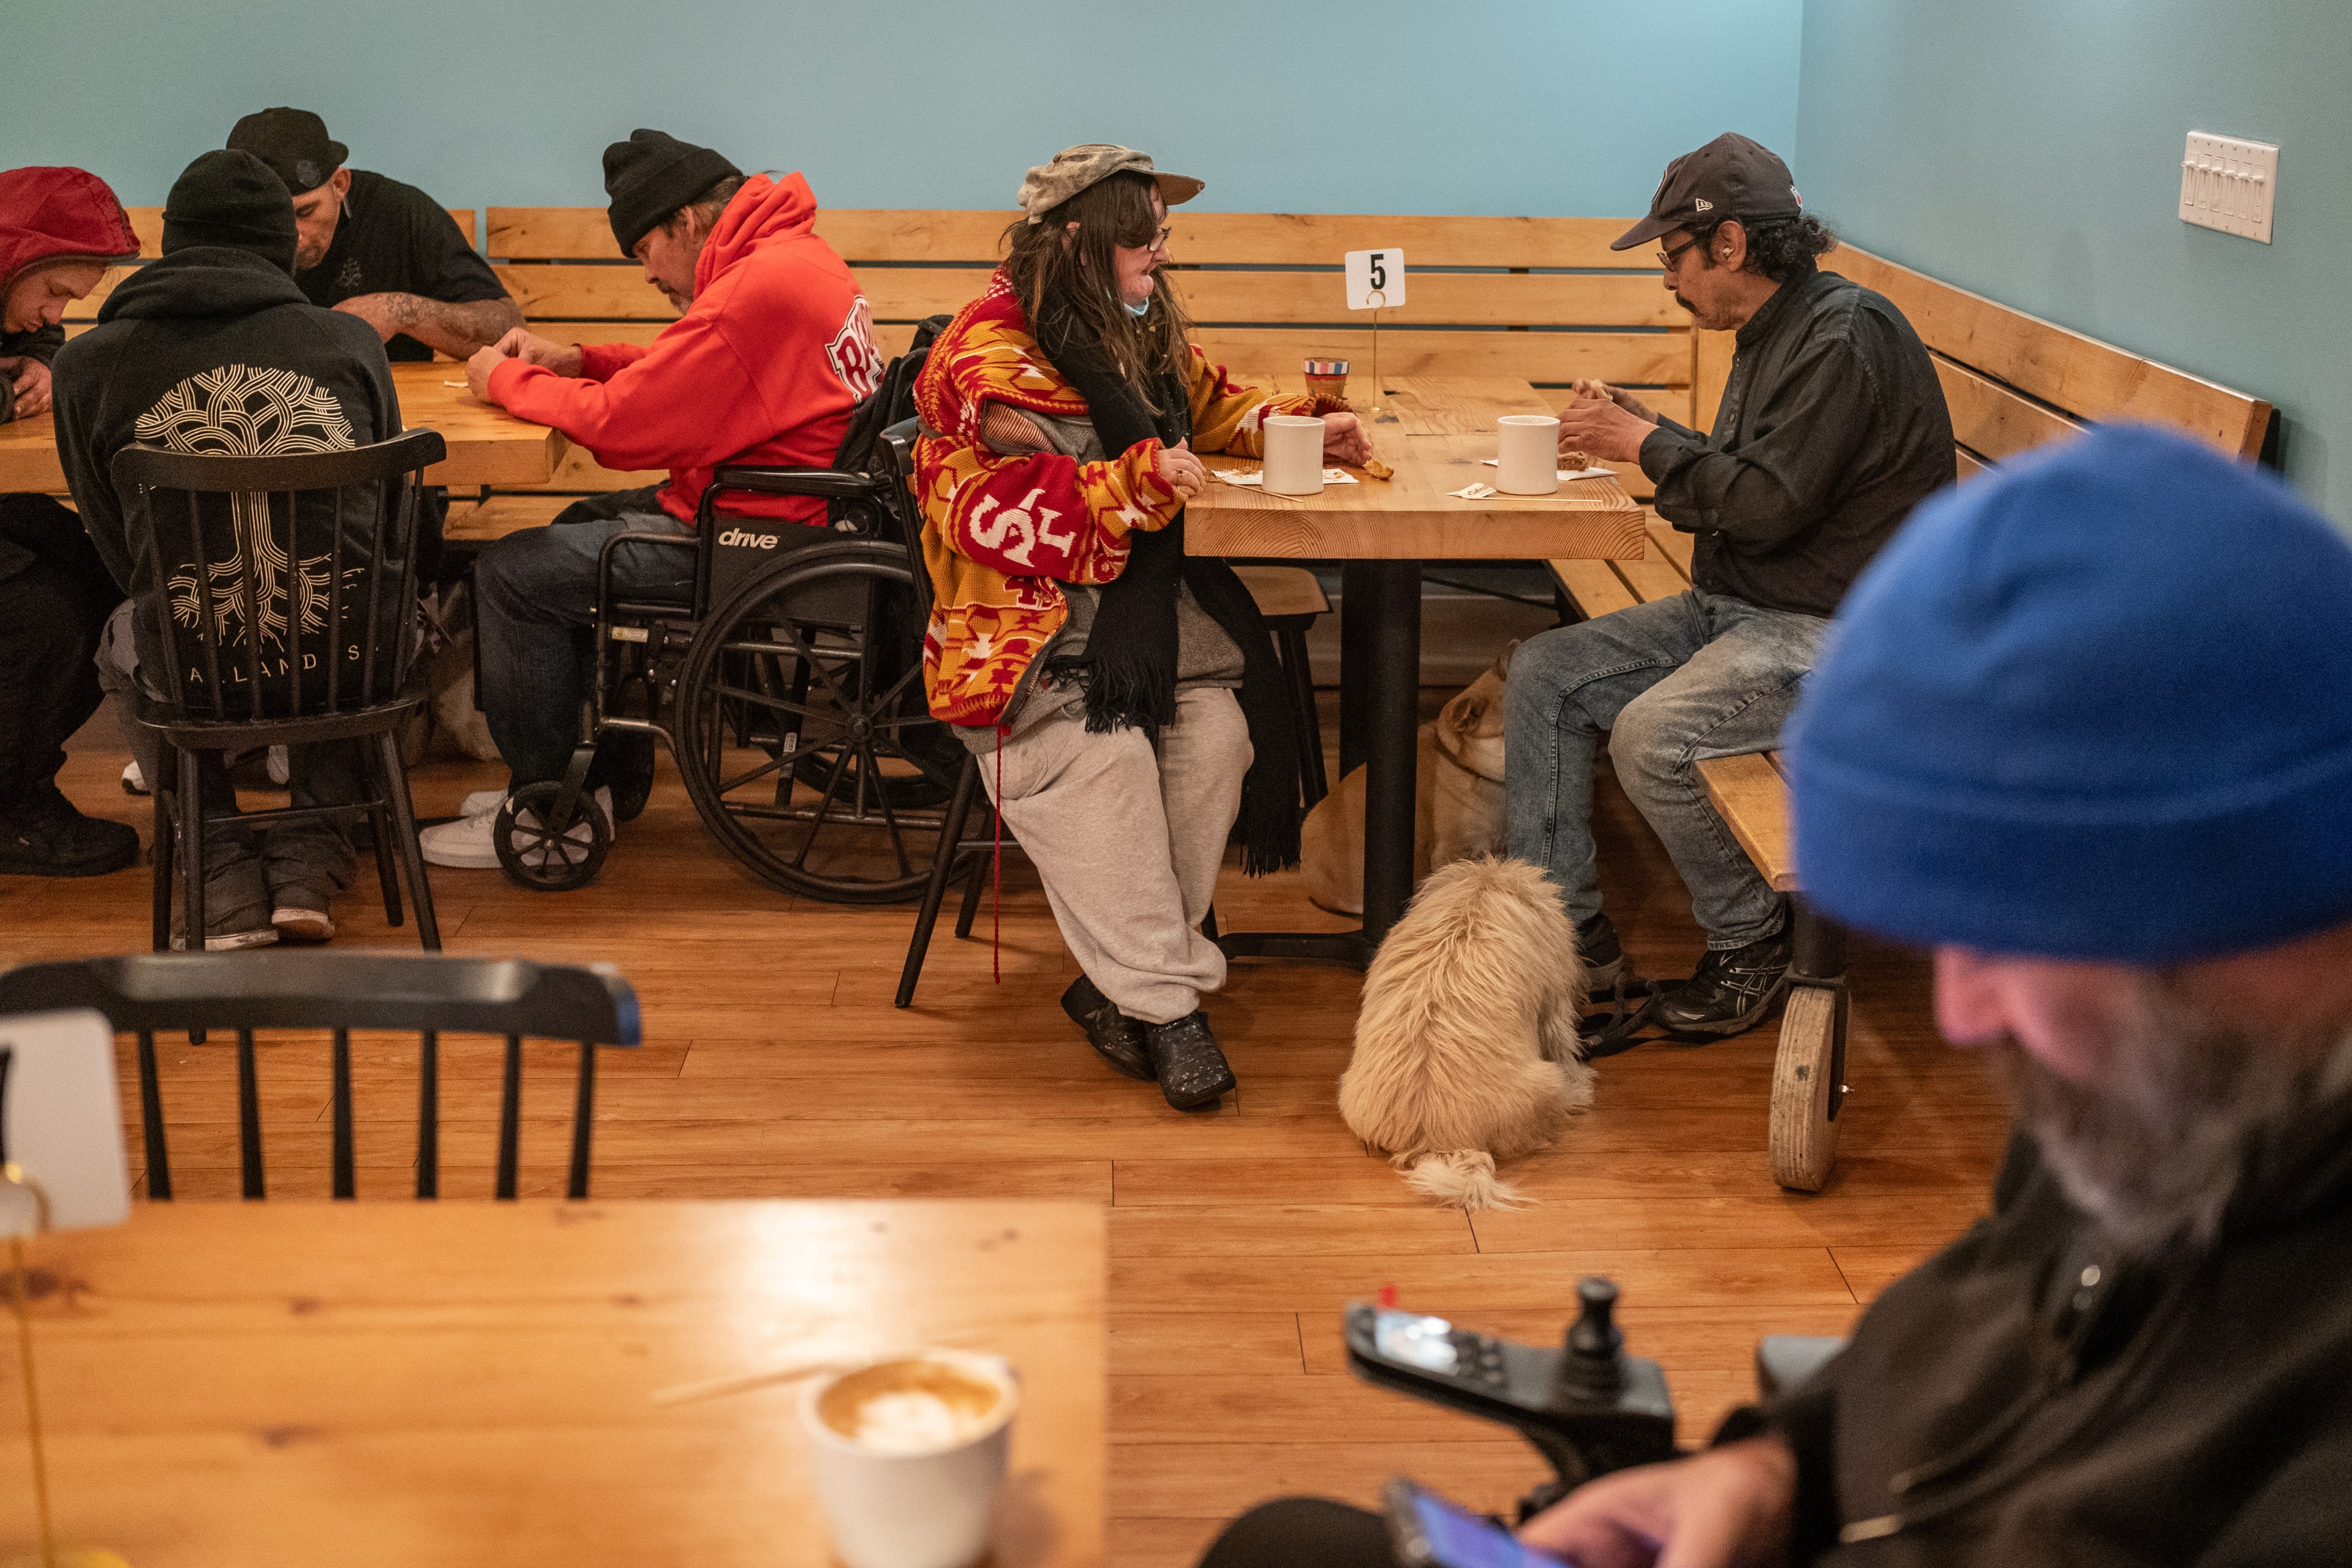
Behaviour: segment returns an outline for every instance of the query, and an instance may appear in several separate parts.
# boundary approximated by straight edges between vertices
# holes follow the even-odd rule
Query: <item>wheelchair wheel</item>
[[[594,879],[610,849],[611,832],[602,815],[583,794],[573,821],[557,826],[551,821],[562,787],[561,782],[545,781],[526,785],[510,795],[499,811],[493,840],[501,867],[511,880],[530,890],[554,892],[576,889]]]
[[[926,709],[913,579],[903,550],[874,542],[846,541],[803,552],[740,586],[702,621],[680,677],[676,710],[680,773],[701,818],[728,852],[778,889],[827,901],[876,904],[917,898],[926,884],[961,745]]]

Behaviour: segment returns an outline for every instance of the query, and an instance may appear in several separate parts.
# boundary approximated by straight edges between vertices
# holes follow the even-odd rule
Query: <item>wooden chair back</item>
[[[0,1015],[91,1007],[106,1016],[117,1033],[135,1035],[149,1197],[169,1200],[173,1191],[154,1041],[158,1033],[227,1029],[236,1031],[242,1195],[250,1200],[266,1196],[256,1038],[259,1030],[331,1034],[331,1194],[341,1200],[356,1196],[351,1035],[356,1030],[414,1034],[419,1042],[415,1196],[427,1200],[439,1194],[439,1062],[442,1034],[501,1036],[505,1045],[495,1196],[517,1196],[524,1038],[577,1041],[579,1048],[566,1195],[587,1197],[597,1047],[640,1044],[640,1013],[633,990],[610,966],[583,967],[509,960],[346,952],[291,953],[283,951],[98,958],[25,965],[0,974]]]
[[[1954,426],[1959,478],[1966,481],[1990,466],[2098,422],[2128,419],[2171,425],[2246,461],[2263,457],[2274,422],[2270,403],[2063,328],[1853,247],[1843,246],[1823,259],[1823,266],[1885,296],[1902,310],[1932,354]],[[1712,422],[1731,358],[1731,334],[1703,332],[1695,353],[1701,371],[1696,400],[1704,428]]]
[[[445,440],[433,431],[411,431],[390,441],[343,451],[243,456],[180,453],[146,446],[125,447],[112,458],[110,476],[128,513],[143,516],[159,606],[167,700],[184,719],[257,722],[353,710],[387,700],[405,686],[414,652],[418,475],[446,456]]]

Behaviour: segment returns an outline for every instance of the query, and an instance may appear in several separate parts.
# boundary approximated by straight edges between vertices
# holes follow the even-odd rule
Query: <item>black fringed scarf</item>
[[[1098,733],[1130,725],[1150,733],[1174,721],[1178,646],[1176,605],[1180,584],[1239,647],[1244,670],[1238,696],[1255,754],[1244,779],[1239,820],[1244,873],[1255,876],[1294,867],[1300,859],[1297,736],[1288,688],[1276,658],[1272,639],[1248,591],[1223,559],[1187,556],[1181,510],[1164,530],[1130,531],[1129,561],[1119,576],[1103,587],[1083,655],[1055,658],[1045,672],[1057,681],[1074,681],[1086,694],[1087,728]],[[1101,344],[1078,340],[1065,321],[1037,322],[1037,342],[1055,369],[1085,400],[1104,454],[1113,458],[1154,436],[1169,447],[1191,435],[1188,389],[1178,375],[1163,375],[1154,390],[1158,414],[1117,372]]]

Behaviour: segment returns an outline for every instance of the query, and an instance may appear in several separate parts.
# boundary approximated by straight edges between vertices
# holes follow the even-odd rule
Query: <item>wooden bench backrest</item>
[[[2127,418],[2172,425],[2247,461],[2260,457],[2272,420],[2269,403],[2066,329],[1850,247],[1842,247],[1825,259],[1825,266],[1885,296],[1904,313],[1933,355],[1952,419],[1961,479],[1969,479],[1985,467],[2096,423]],[[1698,408],[1710,423],[1730,361],[1731,333],[1697,333]]]
[[[65,313],[69,335],[79,323],[83,329],[95,321],[100,305],[121,281],[137,269],[137,263],[110,268],[103,281],[91,294],[71,305]],[[140,245],[141,264],[160,258],[163,224],[163,207],[147,206],[125,208]],[[469,240],[478,244],[476,208],[446,209]]]
[[[1688,318],[1662,288],[1648,251],[1608,251],[1624,220],[1186,213],[1171,214],[1178,285],[1204,352],[1240,373],[1296,370],[1309,356],[1350,359],[1360,398],[1373,369],[1369,316],[1344,309],[1339,262],[1346,250],[1397,247],[1409,267],[1408,305],[1381,314],[1379,359],[1382,374],[1504,375],[1553,387],[1584,376],[1647,388],[1642,396],[1685,417],[1696,369]],[[604,209],[492,207],[488,212],[486,250],[536,331],[564,342],[648,342],[677,314],[635,264],[619,258]],[[849,264],[874,309],[877,343],[886,354],[902,352],[920,319],[958,310],[984,289],[1012,211],[822,209],[816,229]],[[608,474],[576,451],[546,489],[574,490],[652,482],[643,474]]]

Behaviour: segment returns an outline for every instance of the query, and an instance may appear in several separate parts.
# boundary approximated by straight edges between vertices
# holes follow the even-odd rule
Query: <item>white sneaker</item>
[[[273,745],[268,748],[265,763],[267,776],[278,786],[286,787],[290,782],[290,754],[288,746]]]
[[[469,793],[461,803],[459,816],[466,818],[496,814],[503,805],[509,792],[503,788],[494,788]]]
[[[125,793],[134,795],[145,795],[149,794],[149,788],[138,762],[134,759],[126,763],[121,774],[121,786]]]
[[[430,864],[455,868],[494,869],[500,866],[496,847],[497,816],[506,799],[506,791],[484,791],[467,796],[460,820],[423,830],[419,838],[424,858]],[[613,804],[609,788],[600,788],[593,794],[594,807],[602,813],[611,838]],[[583,844],[591,840],[591,829],[583,823],[576,825],[566,837]],[[471,808],[485,796],[490,797],[488,810],[477,813]],[[525,858],[543,861],[548,852],[541,848]]]

